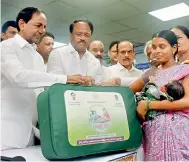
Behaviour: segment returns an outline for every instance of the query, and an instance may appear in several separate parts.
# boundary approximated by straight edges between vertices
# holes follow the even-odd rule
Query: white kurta
[[[121,85],[124,86],[128,86],[130,84],[142,75],[143,73],[142,71],[138,69],[133,66],[132,66],[131,70],[129,70],[124,67],[118,62],[118,63],[112,66],[108,67],[109,75],[109,79],[118,78],[122,79],[121,80]]]
[[[44,63],[42,57],[36,51],[33,45],[30,44],[18,34],[13,38],[11,38],[1,43],[1,150],[13,148],[24,148],[31,144],[32,134],[32,115],[34,109],[36,109],[36,94],[34,88],[40,88],[45,86],[49,86],[55,83],[63,83],[65,84],[67,80],[67,76],[61,76],[50,74],[44,72]]]
[[[85,54],[80,58],[78,53],[73,47],[70,42],[69,45],[68,45],[54,49],[51,53],[49,57],[47,69],[48,74],[49,73],[60,74],[69,76],[70,75],[80,74],[84,76],[92,76],[95,80],[95,82],[101,82],[103,77],[102,74],[102,69],[99,60],[96,59],[90,52],[86,50]]]

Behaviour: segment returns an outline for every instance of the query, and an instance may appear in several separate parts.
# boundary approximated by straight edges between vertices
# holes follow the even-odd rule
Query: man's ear
[[[25,24],[26,24],[23,19],[21,19],[18,21],[18,25],[20,29],[20,31],[23,31],[24,29]]]
[[[2,40],[7,39],[5,37],[5,33],[1,32],[1,39],[4,39]]]

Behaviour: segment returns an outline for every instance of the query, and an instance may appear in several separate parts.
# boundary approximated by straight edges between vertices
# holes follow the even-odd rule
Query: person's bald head
[[[104,55],[104,46],[102,42],[98,40],[94,40],[96,41],[92,41],[89,46],[89,51],[97,58],[102,59]]]
[[[134,46],[132,43],[126,40],[122,41],[119,42],[117,47],[118,51],[118,60],[121,65],[128,69],[130,69],[132,67],[132,63],[133,63],[135,57]]]

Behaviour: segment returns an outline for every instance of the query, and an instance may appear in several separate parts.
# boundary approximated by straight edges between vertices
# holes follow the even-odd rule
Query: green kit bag
[[[40,133],[42,152],[45,158],[52,160],[59,160],[67,159],[89,155],[110,152],[125,150],[134,150],[141,146],[142,138],[142,133],[136,112],[136,105],[133,92],[128,87],[113,87],[91,86],[68,85],[60,84],[54,84],[39,95],[37,101],[39,120]]]

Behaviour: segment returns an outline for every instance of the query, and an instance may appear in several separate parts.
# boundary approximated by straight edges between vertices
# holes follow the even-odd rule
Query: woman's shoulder
[[[151,76],[155,76],[156,72],[157,72],[158,68],[155,67],[151,67],[151,68],[145,71],[141,77],[145,84],[149,82],[149,77]]]

